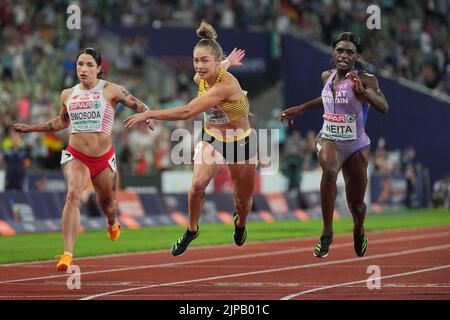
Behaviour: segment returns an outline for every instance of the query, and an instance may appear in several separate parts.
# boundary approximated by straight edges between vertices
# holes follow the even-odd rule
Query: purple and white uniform
[[[337,148],[341,155],[344,163],[353,153],[359,150],[370,145],[370,140],[364,129],[366,123],[369,104],[362,104],[355,96],[352,87],[352,82],[350,78],[344,80],[337,84],[335,92],[335,96],[333,96],[332,83],[337,71],[338,70],[334,70],[322,90],[321,96],[324,108],[324,112],[323,117],[324,121],[323,126],[319,134],[320,137],[335,141]],[[318,148],[320,152],[319,144]]]

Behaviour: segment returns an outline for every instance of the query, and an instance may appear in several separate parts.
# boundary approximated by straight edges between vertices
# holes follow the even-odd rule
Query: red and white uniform
[[[107,134],[111,134],[115,114],[113,108],[105,99],[103,95],[103,89],[106,83],[104,80],[100,80],[96,87],[88,90],[84,90],[80,88],[79,84],[75,86],[73,91],[66,104],[71,124],[71,133],[73,134],[81,132],[102,132]]]
[[[68,113],[70,118],[71,128],[71,134],[83,132],[91,132],[111,134],[115,113],[113,108],[105,99],[103,95],[103,89],[106,83],[104,80],[100,80],[97,86],[88,90],[83,90],[77,84],[66,103]],[[79,160],[89,168],[90,172],[91,178],[95,177],[106,168],[110,167],[114,173],[117,169],[113,145],[108,152],[98,157],[94,157],[88,156],[80,152],[71,146],[62,151],[61,165],[75,158]]]

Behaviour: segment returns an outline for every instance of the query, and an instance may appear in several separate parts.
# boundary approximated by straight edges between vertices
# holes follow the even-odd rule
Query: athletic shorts
[[[216,137],[211,134],[208,129],[203,128],[202,131],[201,141],[208,142],[214,149],[222,155],[226,163],[236,163],[243,162],[247,160],[251,159],[257,155],[257,135],[255,129],[250,129],[241,136],[235,140],[229,141],[223,141]],[[196,154],[198,151],[197,147],[196,148]],[[196,146],[199,146],[200,146],[201,142]]]
[[[359,137],[355,140],[345,141],[340,141],[332,140],[335,144],[340,155],[342,159],[343,163],[352,155],[358,151],[366,147],[370,146],[370,140],[367,134],[365,133]],[[316,146],[318,153],[321,148],[320,144],[318,142]],[[317,136],[324,139],[330,140],[330,139],[323,137],[321,133]]]
[[[109,167],[110,167],[113,172],[116,172],[117,170],[116,160],[114,147],[112,145],[109,151],[100,157],[96,157],[88,156],[78,151],[74,148],[72,146],[68,146],[68,148],[62,151],[61,162],[59,163],[63,164],[75,158],[79,160],[89,168],[91,178],[95,178],[100,172]]]

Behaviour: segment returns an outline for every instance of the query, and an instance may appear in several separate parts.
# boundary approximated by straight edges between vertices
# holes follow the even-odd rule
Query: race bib
[[[214,124],[226,124],[230,122],[229,118],[228,117],[219,107],[215,106],[204,112],[204,120],[209,123]]]
[[[193,159],[194,161],[197,155],[201,150],[203,146],[203,142],[202,141],[198,141],[200,142],[197,142],[196,146],[195,146]]]
[[[74,158],[73,155],[65,150],[62,150],[61,159],[60,164],[63,164],[73,159]]]
[[[323,115],[324,125],[322,131],[323,137],[333,140],[345,141],[348,140],[353,140],[357,139],[356,116],[353,114],[335,114],[327,113]]]
[[[80,100],[70,101],[68,105],[68,112],[71,122],[72,128],[77,132],[100,132],[102,126],[104,109],[98,95],[90,94],[86,93],[84,96],[80,97],[76,95],[75,97]]]
[[[110,167],[113,172],[116,172],[117,170],[117,166],[115,153],[108,161]]]

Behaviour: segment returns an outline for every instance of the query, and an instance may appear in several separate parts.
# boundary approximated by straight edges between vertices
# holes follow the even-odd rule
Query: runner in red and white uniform
[[[91,178],[97,196],[97,200],[106,217],[108,234],[111,241],[117,240],[120,235],[120,225],[116,217],[117,209],[116,196],[117,174],[116,160],[111,135],[112,128],[116,106],[119,102],[139,113],[146,111],[148,107],[132,95],[123,87],[101,79],[101,56],[94,48],[86,48],[80,52],[77,58],[77,75],[80,83],[71,88],[63,90],[61,94],[61,110],[58,116],[44,123],[31,125],[17,123],[11,126],[19,133],[60,131],[71,126],[71,132],[68,148],[62,152],[61,162],[65,179],[67,183],[67,193],[66,200],[62,215],[62,226],[64,238],[64,254],[60,257],[56,269],[62,271],[66,270],[72,265],[74,243],[80,228],[80,196]]]

